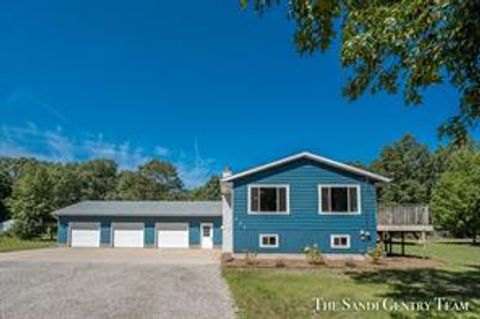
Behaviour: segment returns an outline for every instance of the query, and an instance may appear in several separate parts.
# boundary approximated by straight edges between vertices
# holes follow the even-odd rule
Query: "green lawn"
[[[0,252],[8,252],[21,250],[25,250],[41,248],[49,247],[54,246],[54,242],[47,240],[23,240],[13,237],[0,236]]]
[[[400,318],[480,318],[480,247],[473,247],[467,244],[432,243],[426,245],[426,255],[445,261],[444,266],[439,269],[418,269],[400,270],[384,269],[361,272],[350,269],[341,270],[322,268],[311,270],[265,269],[250,269],[246,270],[227,268],[223,270],[223,274],[230,286],[239,309],[239,318]],[[342,298],[349,298],[348,303],[353,306],[353,301],[378,301],[388,297],[390,301],[433,301],[435,297],[446,297],[452,300],[469,302],[470,312],[450,312],[440,311],[433,307],[429,311],[421,312],[404,311],[400,312],[378,311],[370,312],[340,311],[314,312],[314,301],[316,297],[339,302],[341,307]],[[408,254],[422,255],[422,246],[411,245],[406,248]]]

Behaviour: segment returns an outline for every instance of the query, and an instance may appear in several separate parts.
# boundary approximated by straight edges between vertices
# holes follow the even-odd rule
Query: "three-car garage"
[[[207,249],[221,245],[221,227],[222,223],[221,214],[221,202],[212,202],[206,201],[194,202],[152,201],[141,202],[121,201],[85,201],[59,210],[53,213],[58,220],[58,244],[75,247],[145,248],[156,248],[160,249],[197,247]]]

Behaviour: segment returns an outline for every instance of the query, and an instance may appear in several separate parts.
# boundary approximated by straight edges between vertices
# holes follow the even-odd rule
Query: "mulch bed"
[[[443,265],[441,261],[433,259],[423,259],[418,257],[406,256],[395,256],[382,259],[380,262],[376,263],[370,260],[361,261],[343,260],[326,260],[324,264],[318,265],[313,265],[302,259],[260,259],[258,258],[248,263],[244,258],[227,259],[222,262],[222,266],[229,268],[284,268],[303,269],[326,268],[345,270],[352,270],[356,269],[360,270],[381,269],[408,269],[431,268],[437,268]]]

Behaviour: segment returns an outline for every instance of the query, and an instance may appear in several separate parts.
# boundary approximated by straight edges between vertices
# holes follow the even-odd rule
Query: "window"
[[[276,234],[260,234],[260,240],[259,244],[260,248],[278,248],[278,235]]]
[[[332,235],[331,234],[330,241],[331,248],[340,249],[346,249],[350,248],[350,235]]]
[[[355,214],[360,213],[359,205],[360,197],[360,187],[357,185],[349,185],[345,186],[341,185],[319,185],[319,200],[320,198],[319,209],[320,213],[336,213]]]
[[[272,185],[264,186],[251,185],[249,188],[249,213],[260,213],[283,214],[288,214],[288,210],[289,202],[288,198],[289,196],[289,189],[288,185]]]

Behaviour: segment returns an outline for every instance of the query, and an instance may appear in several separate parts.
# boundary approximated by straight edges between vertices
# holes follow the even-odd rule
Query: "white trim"
[[[259,234],[259,247],[262,248],[278,248],[279,246],[279,235],[277,234]],[[274,245],[264,245],[263,242],[263,238],[266,237],[275,237],[276,244]]]
[[[361,186],[358,184],[344,184],[338,183],[340,184],[318,184],[317,194],[318,198],[317,202],[318,204],[318,214],[323,215],[360,215],[362,211],[361,202]],[[357,211],[353,212],[348,211],[346,212],[339,212],[335,211],[335,212],[322,211],[322,197],[321,190],[323,187],[328,188],[335,187],[356,188],[357,192]]]
[[[227,182],[259,172],[265,170],[302,158],[307,158],[323,164],[338,168],[347,171],[355,173],[372,179],[381,182],[390,182],[392,179],[371,172],[336,161],[307,152],[302,152],[295,155],[284,158],[280,160],[275,161],[241,172],[222,179],[223,182]]]
[[[350,249],[351,247],[351,238],[349,234],[331,234],[330,237],[330,248],[335,249]],[[347,238],[347,245],[345,246],[341,246],[335,245],[334,240],[337,238],[343,238],[343,237]]]
[[[290,185],[286,184],[250,184],[249,183],[248,188],[247,197],[248,195],[247,203],[248,207],[247,208],[247,214],[252,215],[289,215],[290,213]],[[255,211],[251,211],[251,189],[253,188],[285,188],[286,190],[286,211],[271,212]]]

